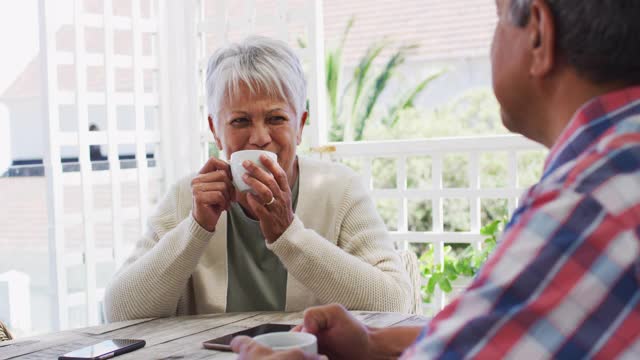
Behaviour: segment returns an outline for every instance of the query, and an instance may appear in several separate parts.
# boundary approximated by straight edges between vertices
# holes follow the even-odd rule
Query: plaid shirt
[[[402,359],[459,358],[499,359],[591,358],[610,359],[619,358],[640,359],[640,87],[633,87],[605,95],[590,101],[580,109],[563,132],[549,154],[541,181],[527,192],[502,236],[500,243],[469,288],[431,320],[417,340],[403,355]]]

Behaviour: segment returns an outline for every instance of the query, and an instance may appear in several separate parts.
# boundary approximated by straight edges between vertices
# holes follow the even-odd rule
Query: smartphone
[[[230,343],[235,336],[243,335],[253,337],[263,334],[275,332],[284,332],[289,331],[295,327],[295,325],[273,324],[267,323],[269,324],[264,324],[251,328],[210,340],[203,343],[203,347],[207,349],[226,351],[231,351]]]
[[[112,357],[136,350],[145,346],[146,344],[145,340],[125,339],[115,339],[111,340],[108,340],[67,353],[58,357],[58,360],[84,360],[88,359],[93,360],[100,360],[112,358]]]

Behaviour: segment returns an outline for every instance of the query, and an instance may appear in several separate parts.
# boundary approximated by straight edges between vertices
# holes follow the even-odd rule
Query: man
[[[333,359],[380,359],[400,356],[404,359],[447,358],[497,358],[530,359],[553,358],[640,358],[640,34],[640,0],[497,0],[498,18],[492,48],[493,86],[501,107],[505,126],[549,147],[550,151],[541,180],[527,192],[504,233],[499,246],[468,289],[434,318],[424,329],[410,328],[370,329],[355,320],[338,305],[310,309],[305,313],[304,330],[317,335],[322,353]],[[303,358],[299,352],[274,354],[245,338],[238,338],[233,345],[242,358]]]

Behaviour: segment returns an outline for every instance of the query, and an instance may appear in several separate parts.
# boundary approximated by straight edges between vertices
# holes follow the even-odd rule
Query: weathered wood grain
[[[72,350],[76,348],[86,346],[95,341],[91,337],[70,331],[43,335],[34,338],[30,338],[22,340],[12,340],[13,344],[0,348],[0,360],[5,360],[17,358],[24,359],[57,359],[57,356],[45,355],[40,356],[40,354],[45,352],[49,349],[58,348],[63,349],[58,351],[58,355]],[[70,343],[79,344],[74,347],[65,348],[65,346]]]
[[[213,314],[210,315],[181,317],[162,318],[109,332],[97,336],[102,339],[111,339],[115,338],[132,339],[144,339],[149,347],[215,328],[219,328],[246,318],[255,316],[259,313],[251,313]]]
[[[410,317],[409,317],[397,323],[392,325],[393,326],[420,326],[420,327],[424,326],[428,323],[429,319],[430,318],[423,316],[419,315],[415,315]]]
[[[367,315],[361,320],[368,326],[380,328],[389,327],[397,323],[406,319],[412,315],[407,314],[397,313],[370,313],[372,312],[363,314],[363,315]]]
[[[302,318],[302,312],[298,313],[256,313],[252,316],[226,325],[222,327],[212,329],[176,339],[172,341],[145,348],[130,354],[125,355],[122,360],[143,358],[156,359],[203,359],[207,358],[222,359],[234,359],[235,355],[225,352],[210,350],[203,348],[202,343],[215,338],[247,329],[265,323],[298,324]]]
[[[76,330],[79,332],[84,334],[93,335],[99,335],[103,334],[124,328],[131,327],[143,323],[155,320],[157,318],[148,318],[146,319],[141,319],[126,321],[116,322],[108,324],[92,327]]]
[[[145,348],[119,356],[118,360],[137,359],[161,359],[166,360],[189,359],[236,359],[235,354],[204,349],[202,343],[208,340],[266,323],[275,323],[296,325],[303,321],[303,312],[282,313],[278,312],[252,312],[244,313],[217,314],[168,318],[146,319],[109,324],[101,326],[43,335],[28,339],[10,341],[9,345],[0,347],[0,360],[16,359],[25,360],[55,359],[61,354],[108,339],[123,338],[144,339],[147,343]],[[381,327],[411,325],[421,325],[427,322],[427,318],[405,314],[352,311],[354,317],[373,327]]]

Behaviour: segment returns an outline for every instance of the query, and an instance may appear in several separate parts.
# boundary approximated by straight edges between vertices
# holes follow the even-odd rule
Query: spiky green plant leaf
[[[411,90],[406,93],[398,100],[396,104],[391,107],[388,115],[382,120],[383,124],[387,125],[388,127],[392,127],[396,125],[399,119],[400,111],[413,107],[415,99],[421,94],[430,83],[442,75],[445,71],[440,71],[427,77]]]
[[[439,280],[438,284],[442,290],[443,291],[446,293],[448,293],[452,291],[452,286],[449,280],[445,277],[441,277]]]
[[[353,93],[353,98],[350,116],[345,121],[345,140],[349,141],[354,139],[353,132],[353,122],[359,123],[358,119],[360,111],[360,105],[361,99],[367,88],[369,78],[369,74],[372,69],[372,64],[388,44],[385,40],[370,46],[354,70],[353,77],[347,88],[352,89]]]
[[[335,141],[340,141],[344,140],[344,125],[339,124],[340,116],[340,106],[339,101],[340,95],[339,86],[341,81],[342,65],[342,54],[347,37],[355,21],[355,17],[353,15],[349,20],[344,30],[339,43],[337,47],[328,51],[325,59],[326,73],[326,83],[331,124],[330,140]]]

